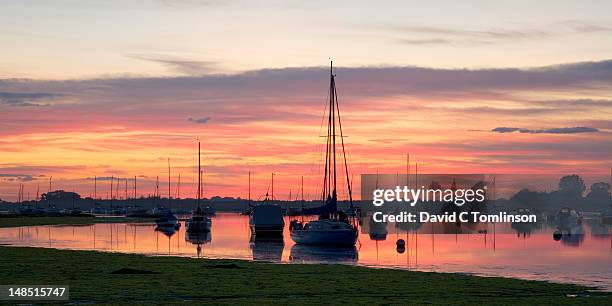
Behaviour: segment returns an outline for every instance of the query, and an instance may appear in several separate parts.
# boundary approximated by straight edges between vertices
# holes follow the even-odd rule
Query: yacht
[[[211,219],[204,213],[199,206],[195,211],[192,212],[192,217],[186,221],[186,231],[189,233],[203,233],[210,232],[212,224]]]
[[[283,217],[281,206],[265,203],[264,204],[253,207],[249,218],[249,223],[252,234],[260,237],[265,236],[282,236],[285,223]]]
[[[249,223],[252,235],[255,235],[259,237],[282,237],[285,224],[282,209],[279,205],[275,205],[271,202],[274,200],[274,173],[272,173],[272,200],[268,200],[268,193],[262,205],[252,206],[249,218]]]
[[[208,216],[206,212],[202,210],[200,203],[202,191],[201,176],[200,147],[200,144],[198,141],[198,179],[197,202],[197,209],[192,212],[192,217],[186,221],[186,231],[189,233],[206,233],[211,231],[212,224],[212,220]]]
[[[356,228],[348,222],[346,221],[330,219],[322,219],[303,223],[294,221],[290,234],[293,241],[297,244],[327,246],[354,246],[358,236]]]
[[[169,210],[166,214],[159,218],[155,220],[156,223],[159,228],[171,228],[176,229],[180,228],[181,224],[179,223],[178,218],[171,213]]]
[[[319,215],[319,220],[307,222],[294,220],[290,222],[290,235],[293,241],[299,245],[349,246],[355,246],[358,235],[354,212],[350,219],[346,213],[338,210],[337,203],[337,172],[346,174],[347,192],[350,205],[350,211],[354,211],[351,187],[344,143],[344,139],[338,106],[337,94],[332,62],[330,67],[329,103],[327,112],[326,156],[325,161],[322,198],[324,206],[308,209],[309,214],[314,213]],[[336,151],[340,145],[344,163],[337,169]],[[306,213],[306,209],[302,209],[302,213]]]

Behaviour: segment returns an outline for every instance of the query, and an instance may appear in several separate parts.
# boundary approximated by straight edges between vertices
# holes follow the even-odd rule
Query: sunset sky
[[[167,157],[171,160],[173,185],[181,173],[182,197],[194,196],[197,161],[197,139],[202,142],[205,196],[247,196],[247,172],[252,171],[253,199],[264,195],[273,171],[277,198],[287,198],[290,188],[294,196],[304,175],[307,197],[313,198],[321,184],[322,126],[329,80],[329,58],[333,58],[351,174],[404,172],[406,153],[419,163],[419,171],[435,173],[478,173],[581,174],[590,182],[609,179],[612,153],[612,1],[518,1],[424,2],[389,1],[372,8],[373,1],[290,1],[156,0],[108,1],[65,0],[43,1],[2,1],[0,9],[0,200],[16,200],[20,182],[30,196],[47,191],[49,177],[53,175],[53,189],[75,190],[88,197],[93,191],[93,176],[101,177],[98,196],[105,196],[109,177],[139,178],[139,194],[153,193],[156,176],[160,176],[162,195],[167,189]]]

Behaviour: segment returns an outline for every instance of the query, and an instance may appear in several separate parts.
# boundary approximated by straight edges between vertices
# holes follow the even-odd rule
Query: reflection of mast
[[[415,268],[418,264],[418,239],[419,235],[418,233],[418,229],[416,229],[414,233],[415,247]]]

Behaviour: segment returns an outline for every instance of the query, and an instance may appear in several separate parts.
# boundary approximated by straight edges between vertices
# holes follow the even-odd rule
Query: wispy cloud
[[[402,44],[419,45],[440,45],[444,44],[449,45],[466,46],[504,43],[525,40],[545,39],[558,36],[576,34],[587,34],[612,32],[612,27],[606,25],[596,24],[579,20],[569,20],[560,22],[539,29],[531,28],[502,28],[504,27],[481,29],[467,29],[444,27],[422,26],[396,26],[391,28],[396,31],[412,37],[408,39],[398,39],[397,42]]]
[[[0,179],[7,181],[16,181],[27,182],[35,180],[33,179],[35,178],[31,175],[25,174],[12,174],[0,173]]]
[[[435,38],[431,39],[402,39],[397,41],[404,44],[417,45],[439,45],[450,44],[454,43],[454,41],[450,39]]]
[[[0,104],[3,104],[13,106],[43,106],[48,104],[44,102],[57,98],[60,95],[52,93],[36,92],[32,93],[22,92],[0,92]]]
[[[589,133],[598,132],[599,130],[595,128],[589,127],[567,127],[559,128],[537,129],[531,129],[511,127],[498,127],[491,130],[492,132],[501,133],[510,133],[514,132],[534,134],[568,134],[585,133]]]
[[[190,117],[189,116],[188,121],[193,122],[199,124],[205,124],[211,120],[211,117],[207,117],[195,118]]]
[[[159,63],[162,64],[168,68],[168,70],[182,74],[195,76],[221,72],[217,62],[213,61],[208,61],[188,59],[177,58],[169,56],[159,55],[128,55],[128,57],[136,59]]]

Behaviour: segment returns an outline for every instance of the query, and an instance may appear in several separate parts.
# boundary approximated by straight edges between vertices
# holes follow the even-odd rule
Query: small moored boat
[[[172,211],[168,211],[165,215],[155,220],[156,223],[158,227],[162,228],[171,228],[176,229],[180,228],[180,223],[179,223],[177,218],[170,212]]]
[[[197,209],[192,212],[192,217],[186,221],[186,231],[189,233],[207,233],[211,231],[212,224],[212,220],[208,216],[206,212],[202,210],[200,203],[201,196],[202,192],[201,175],[200,148],[200,144],[198,141],[198,179],[197,202]]]
[[[253,207],[249,219],[249,223],[252,234],[260,237],[263,236],[282,236],[285,224],[284,221],[281,206],[270,204],[263,204]]]

